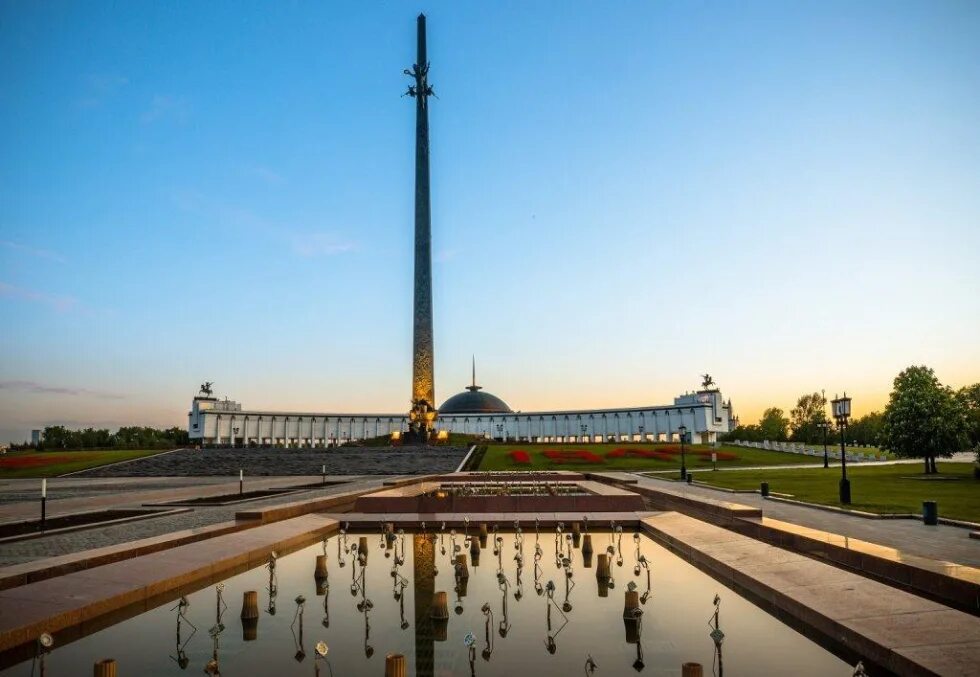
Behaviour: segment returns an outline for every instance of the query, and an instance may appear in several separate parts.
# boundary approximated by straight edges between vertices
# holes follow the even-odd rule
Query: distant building
[[[716,442],[717,436],[735,428],[731,401],[725,402],[718,389],[706,389],[676,397],[673,404],[601,409],[515,412],[499,398],[479,390],[475,383],[464,392],[452,397],[440,408],[434,429],[498,439],[534,443],[640,442],[678,441],[680,426],[687,428],[689,441],[704,444]],[[408,431],[409,423],[407,414],[377,413],[328,413],[245,410],[240,403],[208,396],[194,397],[189,415],[188,430],[190,441],[204,444],[247,446],[320,447]]]
[[[38,446],[41,442],[43,438],[43,431],[39,429],[33,429],[31,432],[31,445]]]

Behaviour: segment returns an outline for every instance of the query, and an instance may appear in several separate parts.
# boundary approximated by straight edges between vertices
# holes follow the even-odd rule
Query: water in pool
[[[115,658],[121,675],[219,674],[224,675],[384,675],[386,654],[404,654],[410,675],[573,675],[679,674],[683,662],[697,662],[714,675],[851,675],[848,664],[643,535],[607,530],[579,536],[554,530],[490,532],[477,555],[470,545],[481,540],[476,529],[454,531],[437,527],[422,533],[340,533],[309,547],[245,572],[70,643],[56,643],[44,660],[47,676],[91,674],[92,664],[103,657]],[[244,592],[258,592],[258,624],[240,620]],[[2,677],[27,676],[39,668],[30,659],[0,671]],[[448,621],[432,620],[433,602],[437,608],[444,591]],[[326,578],[315,579],[317,556],[326,554]],[[597,578],[608,561],[610,579]],[[589,540],[594,554],[584,553]]]

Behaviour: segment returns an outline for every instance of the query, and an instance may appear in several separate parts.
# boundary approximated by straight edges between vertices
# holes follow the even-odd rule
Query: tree
[[[960,389],[957,394],[965,410],[968,442],[970,449],[980,454],[980,382]]]
[[[747,425],[740,425],[730,432],[725,435],[723,439],[726,441],[732,441],[736,440],[752,442],[760,442],[764,439],[759,425],[755,424],[749,424]]]
[[[790,422],[785,416],[782,409],[776,407],[772,407],[765,410],[759,424],[762,433],[763,439],[777,441],[786,441]]]
[[[966,407],[952,389],[941,384],[931,368],[924,366],[911,366],[900,373],[894,380],[893,389],[883,415],[883,423],[881,433],[881,446],[899,456],[924,459],[926,474],[937,473],[935,457],[947,457],[965,447],[968,443]]]
[[[797,442],[810,443],[822,442],[823,436],[818,424],[827,420],[825,411],[827,402],[826,398],[820,393],[815,392],[798,397],[797,405],[790,411],[790,427],[792,431],[792,439]]]
[[[883,422],[883,416],[881,412],[871,412],[862,417],[856,419],[848,425],[847,432],[848,439],[858,444],[864,444],[876,446],[879,444],[881,429]]]

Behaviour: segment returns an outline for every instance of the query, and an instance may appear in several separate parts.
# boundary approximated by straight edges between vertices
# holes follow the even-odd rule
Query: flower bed
[[[527,465],[531,463],[531,459],[527,451],[521,450],[512,450],[508,455],[513,463],[521,465]]]
[[[570,463],[579,463],[604,464],[606,460],[590,451],[582,450],[546,450],[541,453],[554,464],[558,465]]]

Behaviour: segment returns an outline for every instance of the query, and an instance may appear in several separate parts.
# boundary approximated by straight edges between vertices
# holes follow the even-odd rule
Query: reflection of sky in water
[[[219,666],[224,675],[313,675],[316,642],[326,641],[333,675],[383,675],[386,653],[404,653],[410,674],[427,674],[427,669],[416,671],[416,650],[424,667],[430,654],[434,675],[470,675],[471,671],[464,636],[474,634],[476,675],[569,674],[581,674],[590,653],[598,665],[597,675],[634,674],[637,644],[628,644],[623,608],[628,582],[634,581],[641,596],[646,590],[646,571],[635,577],[636,550],[631,532],[622,534],[623,566],[611,566],[614,583],[607,597],[598,597],[596,558],[611,542],[610,533],[593,533],[593,567],[584,569],[581,549],[573,549],[567,625],[562,617],[567,577],[556,561],[554,532],[541,532],[540,596],[534,586],[535,534],[525,534],[520,600],[514,533],[502,533],[501,559],[507,581],[506,619],[492,535],[475,568],[460,535],[456,540],[468,559],[470,576],[458,615],[449,531],[443,536],[444,556],[438,538],[432,548],[424,548],[417,536],[405,535],[405,562],[398,572],[408,580],[400,601],[393,595],[401,578],[392,576],[393,550],[386,559],[378,531],[368,535],[368,562],[363,579],[373,607],[362,614],[364,591],[352,588],[363,572],[349,553],[340,567],[337,534],[328,539],[329,595],[318,595],[314,577],[315,555],[324,552],[321,543],[277,560],[276,614],[269,615],[268,569],[260,567],[225,580],[223,594],[228,607],[222,618],[224,629],[218,637]],[[709,624],[714,594],[720,594],[724,669],[729,674],[850,675],[845,663],[644,536],[638,547],[650,565],[652,589],[642,608],[641,643],[645,674],[678,673],[683,661],[701,662],[710,675],[714,656]],[[47,659],[49,676],[88,674],[96,659],[114,657],[122,674],[169,675],[182,673],[175,659],[177,599],[131,619],[55,649]],[[203,674],[214,648],[209,632],[215,625],[216,588],[211,586],[187,596],[190,603],[181,631],[189,674]],[[433,590],[447,592],[450,617],[444,642],[416,637],[415,593],[427,599]],[[261,614],[255,641],[244,642],[240,615],[243,592],[257,589]],[[415,553],[434,552],[436,570],[434,587],[415,586]],[[303,629],[304,659],[298,663],[294,621],[298,595],[304,596]],[[551,621],[555,653],[549,653],[547,581],[555,582]],[[487,654],[485,602],[492,612],[492,653]],[[32,673],[29,660],[0,673],[5,677]],[[329,627],[323,626],[325,600],[329,606]],[[350,534],[347,545],[356,546],[358,538]],[[419,572],[428,570],[421,556]],[[419,615],[428,618],[428,603]],[[192,637],[189,622],[198,628]]]

